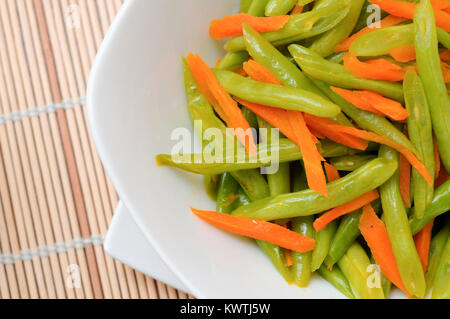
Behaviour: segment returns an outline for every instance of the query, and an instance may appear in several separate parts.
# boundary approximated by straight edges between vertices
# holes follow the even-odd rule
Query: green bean
[[[234,204],[236,208],[237,207],[244,206],[250,204],[251,200],[250,199],[242,188],[241,186],[236,193],[238,197],[237,198]]]
[[[325,57],[333,53],[336,46],[348,37],[351,33],[359,17],[364,0],[352,0],[349,12],[346,16],[337,26],[321,35],[316,39],[310,47],[311,50],[315,52],[320,56]]]
[[[248,13],[248,11],[251,5],[253,0],[241,0],[240,3],[240,12],[243,13]]]
[[[357,108],[348,102],[336,93],[330,89],[329,85],[319,80],[313,80],[314,84],[326,94],[330,99],[341,107],[344,113],[352,119],[359,126],[364,129],[389,138],[417,154],[417,152],[412,144],[407,137],[390,122],[383,117],[377,115]]]
[[[226,91],[235,96],[251,102],[284,109],[301,111],[322,117],[334,117],[340,112],[340,108],[336,105],[328,100],[316,94],[306,90],[255,81],[232,72],[220,70],[215,70],[215,74],[217,78]]]
[[[437,188],[434,193],[434,197],[431,204],[427,209],[422,219],[414,217],[410,220],[412,234],[416,234],[432,220],[440,215],[449,211],[450,209],[450,180],[449,180]]]
[[[233,205],[235,201],[238,197],[237,192],[240,188],[239,183],[234,179],[230,173],[225,173],[221,175],[219,187],[217,195],[217,211],[224,213],[229,214],[233,211],[234,207]]]
[[[249,197],[252,201],[264,198],[270,196],[269,186],[264,178],[257,169],[253,169],[249,170],[246,170],[231,172],[231,174],[235,180],[239,183],[245,192]]]
[[[241,109],[243,115],[249,124],[252,129],[253,127],[256,131],[258,128],[258,122],[257,117],[254,113],[244,106]],[[270,144],[269,142],[268,144]]]
[[[311,275],[311,252],[301,253],[293,251],[291,253],[293,263],[292,268],[294,283],[298,286],[304,288],[308,285]],[[307,216],[303,217],[297,217],[292,220],[291,225],[292,230],[307,237],[313,238],[314,236],[313,220],[312,216]],[[300,191],[308,188],[307,180],[304,168],[300,162],[293,162],[293,188],[294,192]]]
[[[316,243],[315,247],[312,253],[311,267],[312,271],[317,271],[323,263],[329,252],[332,240],[337,228],[337,221],[333,221],[327,225],[324,229],[320,231],[315,233],[314,240],[315,238]]]
[[[247,61],[249,57],[248,53],[245,51],[240,51],[238,52],[230,52],[226,53],[224,57],[221,59],[216,68],[218,69],[225,70],[234,71],[242,67],[243,63]]]
[[[384,297],[383,291],[381,287],[376,287],[370,288],[368,284],[370,274],[368,270],[371,263],[367,255],[364,250],[356,241],[348,250],[346,253],[338,262],[339,267],[342,271],[349,282],[355,297],[359,299],[383,299]]]
[[[406,107],[410,114],[407,119],[409,136],[411,141],[417,150],[423,163],[434,180],[435,170],[434,145],[433,140],[431,119],[426,96],[420,79],[414,70],[409,70],[406,74],[403,83]],[[418,219],[422,218],[426,209],[431,203],[433,199],[434,185],[429,185],[420,173],[414,168],[412,172],[413,184],[414,212]]]
[[[334,166],[337,170],[344,171],[353,171],[357,169],[368,162],[374,159],[377,156],[371,155],[351,155],[347,156],[339,157],[331,159],[330,160],[330,164]]]
[[[298,146],[288,139],[279,139],[279,145],[266,145],[262,144],[258,145],[255,162],[250,161],[247,154],[244,160],[240,160],[237,154],[228,155],[224,152],[222,160],[215,163],[198,161],[199,158],[203,160],[202,154],[193,154],[181,155],[183,158],[176,158],[172,155],[168,154],[160,154],[156,156],[156,163],[160,166],[169,166],[174,167],[197,174],[206,175],[214,175],[221,174],[225,172],[230,172],[258,168],[268,166],[273,163],[271,152],[279,153],[275,162],[284,163],[302,159],[302,155]],[[341,156],[349,154],[352,150],[342,145],[326,140],[322,140],[319,146],[319,151],[325,158]]]
[[[379,277],[380,275],[381,286],[383,290],[384,297],[388,300],[392,284],[381,272],[378,265],[377,266],[377,270]],[[376,261],[375,261],[373,256],[371,256],[370,259],[370,261],[372,265],[376,265]]]
[[[366,0],[361,10],[361,13],[356,24],[354,29],[352,33],[355,33],[366,27],[370,24],[369,19],[373,14],[373,10],[369,10],[369,5],[371,5],[371,3],[367,0]],[[388,15],[386,12],[382,11],[381,14],[380,18],[382,19]]]
[[[214,201],[218,200],[217,199],[217,194],[219,186],[220,178],[218,175],[205,175],[204,178],[204,185],[207,195]]]
[[[291,271],[286,267],[286,263],[284,254],[284,250],[280,248],[280,247],[262,240],[256,240],[258,245],[266,254],[279,272],[288,283],[293,283],[293,275]]]
[[[428,267],[426,275],[427,295],[431,289],[435,280],[436,276],[441,260],[442,255],[446,244],[450,235],[450,218],[447,219],[445,226],[432,238],[430,246],[429,259]]]
[[[400,275],[407,290],[412,294],[419,297],[423,297],[425,292],[425,281],[421,263],[415,246],[408,219],[399,188],[399,171],[397,170],[393,176],[384,184],[380,188],[380,194],[384,215],[384,219],[398,267]],[[399,154],[394,150],[384,145],[380,147],[379,156],[388,159],[392,160],[398,163],[399,159]]]
[[[267,32],[263,35],[267,40],[277,46],[296,42],[306,38],[312,37],[327,31],[337,25],[345,16],[349,10],[349,0],[330,0],[330,5],[324,8],[303,13],[294,15],[292,15],[286,25],[281,29],[277,31]],[[242,36],[238,36],[231,39],[226,43],[225,48],[228,52],[235,52],[245,50],[245,44]]]
[[[298,0],[270,0],[265,9],[265,15],[268,16],[278,16],[287,14],[293,9],[296,4]]]
[[[349,283],[347,279],[341,271],[338,266],[334,266],[332,270],[328,269],[325,265],[322,265],[318,271],[321,276],[330,283],[345,296],[351,299],[355,298]]]
[[[251,4],[248,9],[248,14],[254,16],[264,16],[266,6],[270,0],[253,0]]]
[[[299,6],[303,6],[313,2],[315,0],[298,0],[298,4]]]
[[[343,57],[349,52],[345,51],[343,52],[341,52],[335,53],[327,57],[326,59],[330,62],[341,64],[342,64],[343,60]]]
[[[260,220],[272,220],[302,216],[307,216],[322,212],[348,202],[378,187],[391,177],[398,167],[398,163],[392,160],[381,158],[377,158],[351,173],[327,185],[329,194],[328,198],[322,196],[314,191],[309,189],[304,191],[288,194],[281,195],[257,201],[247,206],[239,208],[233,212],[233,215],[245,217]]]
[[[450,49],[450,33],[449,33],[441,28],[437,27],[437,34],[438,40],[442,45],[448,49]]]
[[[436,137],[441,159],[447,171],[450,172],[450,128],[448,124],[450,121],[450,100],[448,96],[446,87],[441,68],[433,9],[429,1],[423,0],[417,7],[414,18],[416,61],[419,72],[425,91],[429,105],[434,132]]]
[[[390,51],[394,48],[405,45],[413,44],[414,40],[414,26],[412,23],[405,25],[399,25],[377,29],[358,38],[350,45],[350,52],[357,56],[364,56],[368,57],[375,56],[388,55]]]
[[[432,294],[431,299],[450,299],[450,240],[447,239],[445,246],[441,255],[439,264],[437,267],[435,277],[432,288]]]
[[[346,70],[344,66],[339,64],[330,62],[310,50],[299,45],[290,45],[289,50],[294,59],[304,72],[308,74],[312,77],[340,87],[352,89],[362,89],[376,91],[387,97],[403,102],[403,93],[402,86],[397,83],[364,79],[356,77]]]

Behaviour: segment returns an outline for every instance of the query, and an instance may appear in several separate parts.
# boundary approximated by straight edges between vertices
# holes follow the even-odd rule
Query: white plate
[[[223,52],[222,45],[208,37],[208,25],[211,20],[237,11],[239,1],[183,0],[162,1],[128,0],[111,28],[99,53],[89,81],[88,96],[88,111],[95,141],[104,164],[121,198],[129,209],[139,227],[163,260],[191,292],[199,298],[343,298],[341,294],[328,283],[314,275],[308,289],[301,289],[286,284],[254,242],[219,230],[197,219],[188,209],[190,205],[203,209],[214,209],[214,205],[205,194],[200,177],[169,168],[155,166],[154,156],[160,153],[169,153],[174,143],[170,138],[172,130],[179,127],[191,128],[185,102],[180,57],[191,51],[198,53],[211,65]]]

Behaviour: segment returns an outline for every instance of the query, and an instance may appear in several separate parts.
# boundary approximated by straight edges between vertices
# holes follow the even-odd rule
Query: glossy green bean
[[[450,49],[450,33],[449,33],[441,28],[437,27],[437,32],[438,40],[442,45],[448,49]]]
[[[270,194],[269,186],[264,178],[257,169],[251,169],[249,170],[235,171],[231,172],[231,174],[235,180],[239,183],[245,192],[249,197],[252,201],[257,200],[268,197]]]
[[[174,167],[197,174],[206,175],[213,175],[236,171],[245,170],[269,166],[273,160],[271,152],[278,152],[278,158],[275,160],[280,163],[284,163],[302,159],[302,155],[297,145],[287,139],[280,139],[278,145],[266,145],[262,144],[258,145],[256,156],[256,160],[253,162],[246,156],[244,161],[240,160],[237,154],[229,155],[224,152],[222,160],[218,163],[208,163],[201,161],[197,161],[198,158],[202,158],[202,154],[190,154],[180,159],[175,159],[171,154],[160,154],[156,156],[156,163],[160,166],[169,166]],[[342,145],[326,140],[322,140],[319,146],[319,152],[326,158],[346,155],[350,153],[351,149]]]
[[[370,10],[369,5],[371,5],[370,1],[366,0],[361,10],[361,13],[356,24],[354,29],[352,33],[355,33],[366,27],[375,21],[369,21],[369,18],[374,14],[374,10]],[[380,17],[381,19],[387,16],[389,14],[385,13],[387,12],[381,11],[381,15]]]
[[[309,48],[315,52],[319,55],[323,57],[328,56],[334,52],[335,47],[349,36],[354,28],[359,17],[362,7],[364,3],[364,0],[352,0],[349,12],[343,20],[337,25],[333,28],[318,37]]]
[[[267,5],[270,0],[253,0],[251,4],[248,9],[248,12],[246,12],[250,15],[257,16],[264,16],[265,12],[265,9]]]
[[[334,166],[337,170],[344,171],[353,171],[357,169],[368,162],[377,157],[373,155],[348,155],[350,156],[346,156],[330,159],[330,164]]]
[[[369,57],[374,56],[388,55],[390,51],[394,48],[405,45],[409,45],[414,43],[414,25],[412,24],[400,25],[382,28],[366,34],[356,39],[350,46],[350,52],[357,56],[365,56]]]
[[[309,283],[311,275],[311,252],[301,253],[293,251],[292,250],[291,255],[293,263],[292,267],[293,279],[293,283],[300,287],[305,288]],[[307,216],[303,217],[298,217],[293,219],[291,223],[291,229],[298,233],[311,238],[314,238],[313,220],[312,216]],[[299,162],[293,162],[293,191],[297,192],[308,188],[307,179],[303,165]]]
[[[403,102],[403,92],[401,84],[396,83],[359,78],[347,71],[344,66],[339,64],[330,62],[308,49],[299,45],[290,45],[289,50],[294,59],[304,72],[308,74],[312,77],[340,87],[351,89],[360,89],[376,91],[387,97]]]
[[[350,299],[354,299],[355,297],[353,294],[350,284],[347,279],[337,265],[333,269],[329,269],[323,264],[318,271],[322,278],[326,280],[331,284],[344,295]]]
[[[265,9],[265,15],[268,16],[278,16],[287,14],[293,9],[296,4],[298,0],[270,0]]]
[[[421,264],[414,242],[406,211],[404,205],[400,192],[399,185],[399,171],[397,170],[393,176],[384,184],[380,188],[380,196],[384,215],[384,219],[398,267],[400,275],[407,290],[412,294],[419,297],[423,297],[425,293],[425,280]],[[380,147],[379,155],[380,157],[392,160],[399,163],[399,154],[394,150],[384,145]]]
[[[306,38],[312,37],[327,31],[337,25],[345,16],[349,10],[349,0],[329,0],[330,5],[324,8],[294,15],[292,15],[286,25],[281,29],[277,31],[267,32],[263,35],[268,41],[277,46],[296,42]],[[238,36],[229,40],[225,45],[225,49],[229,52],[236,52],[245,50],[245,44],[242,36]]]
[[[407,119],[409,136],[411,141],[417,150],[423,163],[434,180],[435,170],[434,143],[433,140],[431,119],[427,99],[420,79],[414,70],[409,70],[406,74],[403,83],[406,107],[410,114]],[[427,208],[431,203],[433,199],[434,185],[429,185],[423,177],[414,167],[412,171],[413,185],[414,213],[418,219],[422,218]]]
[[[332,240],[337,228],[337,221],[333,221],[326,226],[322,231],[316,232],[314,237],[316,244],[312,253],[311,267],[312,271],[317,271],[323,263],[329,252]]]
[[[416,61],[420,76],[424,87],[428,102],[434,131],[436,137],[441,159],[447,171],[450,172],[450,128],[448,124],[450,121],[450,101],[441,69],[435,21],[434,16],[433,9],[429,0],[423,0],[417,7],[414,18]]]
[[[384,297],[387,299],[389,299],[389,295],[391,290],[392,284],[381,272],[378,265],[377,264],[378,269],[377,270],[380,277],[381,285],[381,286],[383,290]],[[376,261],[375,261],[373,256],[371,256],[370,259],[370,261],[372,265],[376,265]]]
[[[258,122],[257,117],[254,113],[244,106],[240,108],[243,115],[249,124],[252,129],[253,127],[256,131],[258,128]],[[269,142],[268,144],[270,144]]]
[[[234,179],[230,173],[225,173],[221,175],[220,180],[219,188],[217,193],[216,210],[219,212],[229,214],[232,212],[235,207],[233,205],[238,197],[237,193],[240,188],[239,183]]]
[[[449,180],[437,188],[434,193],[434,197],[431,203],[424,214],[423,218],[419,219],[414,216],[410,221],[412,234],[416,234],[432,220],[440,215],[449,211],[450,209],[450,180]]]
[[[204,178],[204,184],[205,190],[207,194],[213,201],[217,201],[217,196],[220,180],[220,176],[216,175],[205,175]]]
[[[265,253],[268,256],[272,263],[278,271],[288,283],[293,283],[293,275],[291,271],[286,267],[286,263],[284,254],[284,250],[277,246],[272,244],[265,241],[257,240],[256,241],[258,245]]]
[[[240,12],[243,13],[248,13],[248,11],[251,5],[253,0],[241,0],[240,3]]]
[[[237,52],[230,52],[226,53],[224,57],[221,59],[216,68],[218,69],[234,71],[242,67],[243,63],[247,61],[249,57],[249,54],[245,51],[241,51]]]
[[[215,74],[220,83],[228,93],[251,102],[269,106],[291,110],[296,110],[323,117],[333,117],[340,113],[340,108],[333,103],[317,94],[301,89],[256,81],[250,79],[229,71],[219,70],[215,70]]]
[[[329,85],[321,81],[313,79],[314,84],[322,90],[330,99],[341,107],[343,112],[353,120],[361,128],[389,138],[393,140],[417,154],[415,148],[406,136],[389,121],[384,118],[373,113],[362,110],[357,108],[348,102],[336,93],[330,89]]]
[[[247,206],[239,208],[233,212],[233,215],[245,217],[260,220],[272,220],[317,214],[348,202],[382,185],[397,169],[398,163],[392,160],[381,158],[377,158],[351,173],[327,185],[329,194],[328,198],[320,195],[314,191],[309,189],[304,191],[288,194],[281,195],[257,201]]]
[[[433,282],[431,299],[450,299],[450,240],[447,239],[445,246],[441,254],[440,260],[438,265],[436,271],[435,277]]]
[[[343,52],[341,52],[335,53],[327,57],[326,59],[330,62],[341,64],[343,63],[343,57],[349,52],[345,51]]]
[[[429,261],[427,270],[426,275],[427,295],[428,295],[434,283],[444,249],[450,235],[450,218],[447,218],[445,226],[432,238],[430,246]]]
[[[339,267],[349,282],[355,297],[359,299],[384,299],[383,289],[380,287],[369,288],[368,281],[369,283],[371,273],[369,271],[371,264],[369,258],[362,247],[357,243],[355,241],[346,253],[338,262]]]

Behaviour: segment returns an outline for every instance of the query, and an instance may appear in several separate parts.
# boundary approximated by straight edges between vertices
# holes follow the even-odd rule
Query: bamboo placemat
[[[85,104],[86,85],[93,60],[107,30],[124,0],[0,0],[0,221],[0,298],[191,298],[184,293],[167,286],[114,260],[104,252],[102,243],[118,200],[116,192],[105,173],[92,141],[87,120]]]

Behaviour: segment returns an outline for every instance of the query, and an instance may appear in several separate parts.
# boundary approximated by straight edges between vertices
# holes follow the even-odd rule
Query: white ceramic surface
[[[189,212],[189,205],[202,209],[214,209],[214,204],[205,194],[200,177],[169,168],[155,166],[154,156],[160,153],[169,153],[175,142],[170,140],[172,129],[180,127],[191,127],[185,103],[180,57],[191,51],[198,53],[210,64],[223,54],[222,45],[210,39],[208,35],[208,25],[210,20],[238,11],[238,1],[184,0],[128,0],[109,32],[99,53],[89,81],[88,96],[88,111],[95,141],[104,164],[121,198],[129,209],[140,229],[172,271],[177,275],[190,292],[200,298],[343,298],[341,294],[320,278],[314,276],[308,290],[287,285],[262,253],[252,241],[219,230],[199,220]]]

